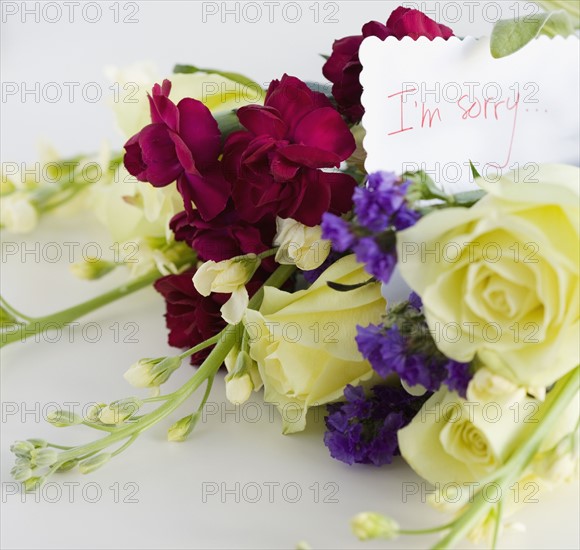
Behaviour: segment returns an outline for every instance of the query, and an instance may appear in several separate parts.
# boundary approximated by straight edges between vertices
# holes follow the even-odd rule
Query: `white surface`
[[[406,527],[438,524],[446,519],[415,496],[402,503],[402,483],[419,481],[400,461],[391,468],[349,467],[331,459],[322,443],[323,423],[312,423],[304,434],[282,437],[278,418],[265,406],[244,408],[241,417],[212,415],[199,424],[193,437],[184,444],[165,443],[165,429],[195,407],[188,402],[171,420],[145,433],[129,450],[90,477],[74,473],[60,475],[61,495],[53,484],[37,503],[34,496],[12,495],[10,443],[17,438],[46,437],[55,442],[78,442],[91,436],[81,430],[52,428],[41,419],[51,403],[108,401],[134,393],[121,375],[136,358],[167,354],[162,299],[152,290],[146,290],[93,314],[90,319],[102,326],[103,338],[94,344],[84,341],[80,327],[54,344],[43,338],[2,350],[1,548],[291,548],[300,540],[306,540],[315,548],[424,548],[433,538],[403,538],[391,543],[358,543],[349,531],[348,519],[360,510],[373,509],[393,515]],[[314,25],[306,16],[314,14],[304,6],[302,21],[292,24],[279,19],[274,23],[201,23],[201,2],[141,2],[138,25],[123,25],[105,21],[106,7],[101,22],[91,25],[83,22],[47,24],[8,19],[2,30],[2,78],[4,82],[97,81],[107,88],[100,69],[111,63],[122,65],[151,59],[167,72],[176,61],[232,69],[264,81],[286,72],[311,80],[321,80],[319,52],[328,52],[333,39],[358,32],[361,24],[371,19],[385,21],[395,2],[340,2],[339,23]],[[50,104],[10,100],[2,103],[2,162],[34,159],[37,136],[49,138],[64,155],[96,149],[104,136],[121,145],[104,101],[94,104],[81,101]],[[48,263],[28,255],[25,262],[12,255],[2,266],[2,293],[12,304],[31,314],[47,313],[71,305],[114,286],[117,275],[95,283],[78,282],[68,274],[67,262]],[[526,534],[506,534],[500,544],[506,548],[578,548],[578,487],[568,487],[525,508],[517,518],[529,527]],[[4,241],[40,243],[75,241],[83,243],[104,238],[104,233],[84,218],[43,222],[35,234],[23,239],[3,236]],[[264,493],[259,503],[235,502],[231,494],[224,504],[215,496],[202,503],[202,483],[226,483],[232,489],[235,482],[261,484]],[[114,323],[138,322],[137,343],[115,343],[110,326]],[[471,25],[465,8],[463,22],[453,25],[458,34],[485,34],[491,27],[479,17]],[[323,500],[325,482],[338,485],[337,503],[315,503],[311,485],[319,483]],[[303,492],[299,503],[284,500],[280,488],[289,483],[297,483]],[[226,411],[222,382],[216,382],[211,400]],[[173,388],[192,374],[185,366],[170,383]],[[139,502],[116,503],[112,485],[118,482],[121,500],[131,497]],[[269,504],[265,482],[279,482]],[[262,421],[251,422],[258,410]],[[434,2],[425,2],[427,9],[437,7]],[[511,3],[501,3],[507,14]]]

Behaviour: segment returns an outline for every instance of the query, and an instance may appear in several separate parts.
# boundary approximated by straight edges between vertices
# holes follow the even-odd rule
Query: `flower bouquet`
[[[20,176],[2,177],[2,226],[9,232],[33,231],[39,217],[71,208],[89,208],[110,228],[115,244],[112,259],[90,258],[71,267],[77,277],[97,280],[126,267],[128,280],[119,287],[80,305],[43,317],[28,316],[1,299],[2,346],[68,325],[98,308],[152,284],[165,301],[169,345],[182,350],[174,355],[139,359],[124,373],[128,383],[139,390],[134,396],[90,405],[83,416],[65,409],[52,412],[48,420],[56,427],[82,426],[100,437],[71,447],[35,438],[14,443],[13,477],[31,492],[63,472],[90,473],[118,456],[146,430],[166,419],[198,390],[202,392],[198,407],[169,427],[166,438],[177,443],[191,436],[210,396],[216,374],[224,367],[227,400],[239,407],[255,392],[278,410],[284,435],[304,431],[310,411],[322,407],[326,414],[324,443],[332,457],[347,464],[389,465],[398,454],[434,488],[429,501],[450,516],[440,527],[404,526],[379,512],[362,512],[351,520],[354,534],[362,540],[442,532],[437,548],[450,548],[466,537],[495,546],[502,527],[523,501],[520,495],[550,491],[578,475],[579,375],[579,169],[573,165],[539,165],[534,181],[522,183],[517,169],[491,181],[472,167],[477,189],[449,194],[423,172],[365,171],[364,128],[359,48],[366,37],[448,40],[454,32],[416,10],[400,7],[384,23],[369,21],[360,34],[336,40],[322,70],[333,89],[284,74],[265,89],[243,75],[177,64],[174,75],[152,85],[143,101],[115,104],[120,125],[128,137],[122,153],[50,160],[50,183],[32,181]],[[491,48],[496,58],[516,51],[539,34],[570,34],[576,30],[578,11],[545,11],[533,32],[521,33],[523,21],[497,23]],[[196,367],[182,387],[164,394],[161,388],[177,369],[189,369],[187,362]],[[394,277],[404,282],[405,298],[391,299]],[[380,501],[368,506],[381,511]]]

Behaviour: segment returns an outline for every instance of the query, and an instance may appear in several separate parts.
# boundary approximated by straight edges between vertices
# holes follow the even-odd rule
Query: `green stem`
[[[59,445],[51,443],[47,443],[47,446],[50,447],[61,450],[69,450],[75,447]]]
[[[451,528],[455,525],[456,521],[453,521],[443,525],[430,528],[421,529],[415,530],[404,530],[402,529],[398,530],[398,534],[405,535],[418,535],[431,534],[443,531]]]
[[[172,394],[170,393],[171,394],[158,395],[143,399],[143,403],[150,403],[162,401],[165,401],[170,398]],[[132,417],[133,419],[136,417]]]
[[[122,452],[127,448],[137,439],[138,435],[139,434],[135,434],[129,438],[123,445],[114,451],[111,455],[112,457],[116,456]]]
[[[496,516],[493,535],[492,542],[492,550],[496,550],[502,520],[503,516],[503,499],[500,499],[496,506],[497,515]]]
[[[4,298],[0,296],[0,305],[11,315],[17,319],[23,319],[27,321],[33,320],[34,319],[22,313],[17,310],[7,302]]]
[[[114,427],[97,424],[86,421],[83,421],[82,424],[88,427],[102,431],[111,432],[113,432],[116,428]]]
[[[505,464],[510,466],[504,475],[496,480],[502,492],[519,479],[523,471],[532,460],[548,433],[557,422],[569,404],[576,395],[580,386],[580,366],[575,369],[562,378],[548,395],[544,404],[544,414],[537,424],[531,426],[528,433],[522,434],[521,444]],[[486,499],[483,491],[478,491],[473,500],[448,534],[432,548],[437,549],[444,549],[451,548],[469,532],[485,515],[493,504]]]
[[[155,269],[108,292],[82,303],[50,315],[30,319],[30,323],[18,327],[14,325],[0,334],[0,348],[4,346],[19,340],[23,342],[28,338],[50,329],[62,328],[77,319],[116,300],[148,286],[161,277],[159,270]]]
[[[256,256],[262,260],[275,255],[278,251],[279,247],[275,247],[275,248],[270,249],[263,252]]]
[[[197,410],[198,412],[202,410],[206,403],[210,395],[213,384],[213,383],[215,376],[211,376],[207,381],[206,389],[203,396],[202,400]]]
[[[82,191],[86,189],[92,185],[92,183],[83,183],[69,190],[68,194],[62,197],[57,200],[46,204],[39,207],[39,211],[43,214],[45,214],[65,204],[71,200],[75,196]]]
[[[152,426],[176,410],[204,381],[213,378],[233,346],[237,335],[237,331],[232,331],[229,324],[223,331],[214,337],[217,342],[214,348],[195,373],[186,383],[173,393],[171,398],[153,411],[144,415],[136,422],[118,426],[114,432],[96,441],[71,449],[60,454],[58,463],[62,464],[81,455],[94,454],[115,443],[124,439],[137,437],[140,433]],[[280,287],[295,271],[295,266],[280,266],[267,280],[259,291],[250,300],[249,307],[255,308],[260,306],[263,296],[263,287],[268,286]],[[203,399],[207,399],[211,385],[210,381]]]
[[[133,437],[152,426],[170,414],[182,404],[201,384],[205,379],[215,374],[233,345],[233,335],[225,330],[220,333],[224,335],[223,339],[212,351],[194,375],[180,388],[174,394],[173,398],[151,412],[143,416],[138,422],[119,427],[115,432],[98,440],[62,453],[58,461],[62,463],[77,457],[79,453],[83,455],[100,451],[113,444],[124,439]]]
[[[182,360],[219,342],[221,335],[221,333],[187,350],[179,355]]]

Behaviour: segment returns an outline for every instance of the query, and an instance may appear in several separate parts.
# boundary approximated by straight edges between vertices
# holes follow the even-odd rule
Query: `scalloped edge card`
[[[362,123],[366,131],[364,145],[367,155],[365,166],[367,172],[385,170],[398,172],[425,170],[438,186],[448,192],[466,191],[475,187],[469,163],[473,163],[480,174],[493,179],[511,169],[519,169],[523,179],[533,178],[537,163],[555,162],[579,165],[579,39],[573,36],[565,39],[540,37],[508,57],[495,59],[491,56],[488,38],[417,40],[369,37],[362,42],[359,55],[362,65],[361,82],[364,88],[362,101],[365,111]]]

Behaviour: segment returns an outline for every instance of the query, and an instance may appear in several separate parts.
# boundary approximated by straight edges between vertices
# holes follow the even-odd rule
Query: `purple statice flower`
[[[466,396],[467,387],[472,377],[469,363],[463,363],[449,359],[445,365],[447,375],[443,383],[448,386],[449,389],[455,391],[463,397]]]
[[[465,396],[467,385],[471,377],[470,364],[457,362],[449,359],[438,350],[425,323],[409,321],[410,327],[405,323],[406,328],[414,329],[402,331],[397,324],[385,325],[370,325],[366,327],[358,326],[356,340],[360,352],[369,362],[374,370],[383,378],[395,373],[407,386],[423,386],[429,392],[437,391],[443,383],[453,391],[457,391],[461,396]],[[409,303],[409,307],[414,307]]]
[[[370,362],[371,366],[376,370],[374,365],[378,365],[382,360],[382,347],[384,326],[371,324],[366,327],[357,326],[357,334],[355,338],[360,353]]]
[[[385,378],[392,372],[398,373],[404,372],[407,360],[407,350],[406,341],[396,325],[391,328],[383,331],[381,336],[381,356],[374,369],[379,375]]]
[[[327,212],[323,214],[321,225],[323,238],[331,241],[332,245],[336,251],[343,252],[350,248],[356,240],[356,238],[351,231],[350,224],[340,217]]]
[[[398,185],[399,181],[395,173],[389,172],[376,172],[369,175],[365,187],[356,188],[353,195],[354,209],[358,222],[364,227],[373,232],[380,232],[389,227],[391,218],[405,202],[405,195],[408,185]]]
[[[384,283],[388,283],[396,266],[397,258],[396,251],[394,246],[385,250],[377,241],[374,237],[362,237],[353,248],[358,261],[365,264],[366,270],[372,275]]]
[[[409,305],[410,305],[418,311],[420,311],[423,305],[422,300],[418,294],[414,292],[411,292],[408,299]]]
[[[420,219],[421,215],[418,211],[412,210],[408,208],[405,203],[397,212],[392,219],[392,223],[396,230],[403,230],[408,228],[414,225]]]
[[[355,189],[353,198],[355,221],[347,221],[333,214],[325,213],[322,218],[322,236],[332,242],[334,250],[341,252],[354,251],[358,261],[365,264],[366,270],[377,279],[385,283],[389,282],[397,262],[396,241],[396,231],[405,229],[415,224],[420,217],[420,213],[409,208],[406,196],[411,181],[401,182],[395,173],[381,171],[369,175],[365,186]]]
[[[440,388],[447,374],[441,361],[434,357],[429,357],[423,354],[418,353],[405,356],[403,367],[396,371],[400,378],[409,386],[422,386],[432,392]]]
[[[415,397],[410,395],[400,387],[394,388],[381,385],[373,387],[370,395],[366,396],[362,387],[349,386],[345,388],[344,394],[346,402],[327,405],[328,415],[325,419],[327,430],[324,436],[324,441],[332,457],[348,464],[360,463],[378,466],[391,463],[393,457],[399,454],[397,432],[411,421],[425,401],[426,397]]]
[[[395,173],[381,171],[370,174],[365,187],[355,189],[353,196],[354,208],[358,223],[370,232],[375,233],[381,232],[393,227],[399,231],[415,224],[420,217],[419,213],[408,208],[406,200],[406,194],[411,181],[401,183]]]

